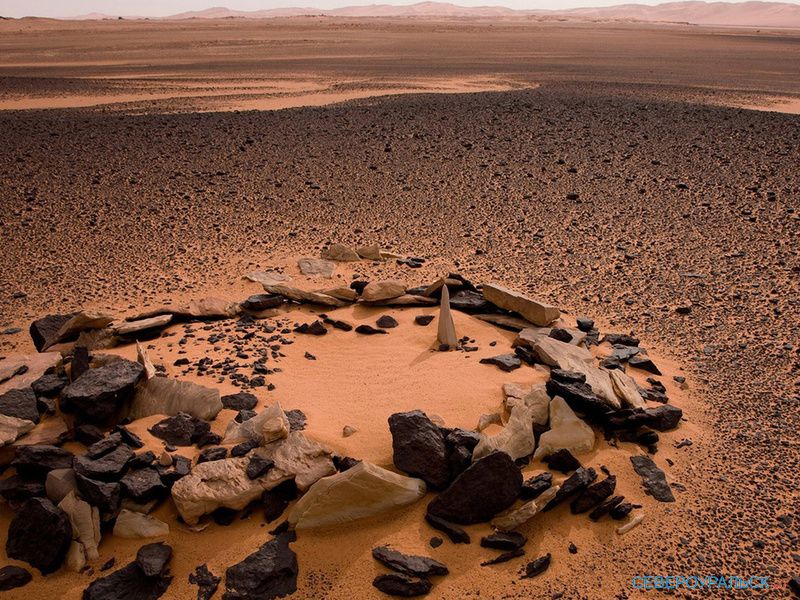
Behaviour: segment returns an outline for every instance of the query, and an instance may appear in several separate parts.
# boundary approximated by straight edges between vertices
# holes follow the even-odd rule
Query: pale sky
[[[117,16],[121,15],[140,16],[166,16],[190,10],[200,10],[214,6],[224,6],[229,9],[242,10],[254,10],[284,7],[311,7],[325,9],[346,6],[372,4],[413,4],[420,0],[0,0],[0,16],[13,17],[31,16],[68,17],[97,12]],[[659,0],[448,0],[455,4],[466,6],[501,5],[517,9],[560,9],[593,6],[604,6],[627,3],[658,4]],[[793,3],[800,3],[800,0],[787,0]]]

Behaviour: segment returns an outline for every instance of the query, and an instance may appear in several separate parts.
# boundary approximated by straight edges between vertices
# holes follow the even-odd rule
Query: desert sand
[[[644,451],[630,442],[614,448],[602,441],[581,462],[618,474],[618,493],[641,505],[645,520],[629,534],[616,534],[617,521],[592,522],[562,506],[527,523],[526,558],[494,566],[480,566],[491,554],[476,543],[488,525],[467,526],[473,544],[429,547],[434,531],[423,520],[427,498],[389,515],[301,534],[293,545],[300,565],[296,598],[383,598],[370,582],[385,570],[371,556],[372,547],[387,543],[406,552],[433,556],[451,568],[429,595],[438,598],[639,598],[630,578],[645,574],[770,575],[769,597],[786,597],[785,584],[798,571],[797,470],[800,465],[798,387],[798,215],[800,119],[786,111],[740,109],[796,102],[800,89],[797,34],[668,26],[316,19],[243,22],[96,23],[29,20],[0,22],[0,118],[5,142],[1,147],[0,355],[35,352],[26,327],[44,314],[94,308],[122,316],[211,295],[237,302],[262,289],[241,277],[250,271],[280,268],[305,290],[331,286],[297,273],[296,258],[317,255],[329,243],[372,244],[427,260],[418,270],[390,261],[340,264],[333,283],[398,278],[413,287],[455,270],[477,282],[498,280],[560,307],[565,324],[588,314],[602,331],[635,332],[660,368],[670,402],[684,411],[685,423],[662,436],[654,458],[673,486],[677,502],[660,504],[645,494],[628,458]],[[441,417],[449,427],[475,428],[479,416],[501,406],[503,382],[532,383],[545,375],[530,366],[507,374],[479,359],[508,351],[515,335],[456,311],[457,333],[476,339],[477,353],[434,352],[435,326],[418,327],[413,316],[437,313],[435,308],[378,309],[338,308],[334,316],[360,325],[390,313],[401,323],[387,335],[363,336],[333,330],[323,337],[294,335],[270,380],[275,390],[256,389],[260,409],[274,402],[307,414],[307,434],[339,453],[393,468],[388,414],[418,408]],[[154,513],[170,525],[173,582],[164,598],[193,598],[187,575],[203,562],[218,576],[270,538],[261,513],[196,532],[177,522],[175,507],[167,500]],[[234,321],[171,326],[147,351],[169,375],[234,393],[236,386],[173,364],[179,356],[195,361],[210,350],[203,337],[233,327]],[[92,573],[56,572],[6,594],[11,598],[78,598],[109,557],[120,567],[131,561],[142,542],[105,534]],[[553,565],[537,579],[520,580],[519,567],[549,551]],[[309,322],[324,309],[295,307],[278,316],[291,324]],[[130,425],[158,455],[164,445],[146,432],[156,417]],[[235,413],[224,410],[211,427],[220,434]],[[5,532],[14,511],[1,506],[0,531]],[[108,351],[134,359],[135,347],[126,344]],[[195,334],[182,355],[176,341],[189,330]],[[225,342],[210,351],[222,359],[235,351]],[[526,478],[545,468],[536,460],[523,469]],[[642,386],[649,374],[629,369]],[[345,424],[359,430],[345,439]]]

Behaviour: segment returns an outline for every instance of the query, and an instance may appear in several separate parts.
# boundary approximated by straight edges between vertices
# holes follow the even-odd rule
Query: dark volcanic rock
[[[565,474],[571,471],[575,471],[583,465],[566,449],[560,449],[542,460],[547,464],[549,468],[553,469]]]
[[[74,457],[72,453],[59,447],[50,445],[25,445],[17,447],[15,459],[11,463],[16,469],[19,474],[26,476],[44,476],[48,472],[55,469],[71,468]]]
[[[143,545],[137,554],[136,560],[107,576],[96,580],[89,585],[83,594],[83,600],[155,600],[159,598],[165,593],[173,578],[168,573],[167,565],[171,557],[172,551],[171,547],[162,543]]]
[[[21,587],[25,585],[31,581],[32,577],[29,571],[21,567],[10,565],[0,568],[0,591],[7,591]]]
[[[255,552],[239,563],[226,569],[226,590],[222,600],[264,600],[292,594],[296,591],[298,568],[297,557],[289,547],[290,536],[281,535],[264,544]]]
[[[602,481],[591,485],[584,490],[571,504],[571,513],[576,514],[585,512],[596,507],[608,498],[614,492],[616,485],[616,477],[612,475]]]
[[[682,410],[677,407],[665,404],[657,407],[642,409],[626,409],[615,411],[607,415],[606,424],[611,429],[623,429],[634,430],[642,426],[646,426],[659,431],[666,431],[676,428],[683,415]]]
[[[612,345],[635,346],[639,346],[639,339],[630,335],[615,333],[608,333],[602,338],[601,342],[607,342]]]
[[[373,549],[372,554],[374,558],[386,566],[396,571],[407,575],[428,578],[426,577],[445,575],[449,573],[447,566],[440,562],[428,557],[413,555],[408,555],[392,549],[387,546],[381,546]]]
[[[139,504],[143,504],[163,497],[168,491],[156,470],[152,468],[147,468],[134,471],[130,471],[119,481],[126,496],[129,497]]]
[[[305,429],[307,418],[304,412],[298,409],[294,409],[284,412],[289,422],[290,427],[290,431],[301,431]]]
[[[222,396],[221,400],[224,408],[237,411],[244,410],[252,410],[258,405],[258,398],[253,394],[245,392],[238,392],[238,393]]]
[[[413,476],[421,478],[433,489],[441,489],[447,486],[450,476],[450,469],[444,434],[422,411],[417,410],[391,415],[388,420],[392,438],[394,463],[397,468]]]
[[[396,573],[378,575],[373,581],[373,586],[382,592],[389,595],[405,597],[413,597],[428,594],[432,588],[431,582],[425,579],[419,579]]]
[[[487,536],[481,538],[480,545],[484,547],[501,550],[510,551],[522,548],[527,542],[527,537],[520,533],[516,532],[496,532]]]
[[[38,409],[36,395],[31,387],[26,388],[12,389],[0,396],[0,414],[27,420],[38,423],[40,419],[40,414]]]
[[[119,425],[114,428],[112,433],[120,433],[123,442],[132,448],[138,449],[144,447],[144,442],[135,434],[123,426]]]
[[[258,294],[249,297],[239,304],[243,309],[256,312],[278,307],[284,302],[283,297],[277,295],[263,294]]]
[[[85,455],[79,456],[74,459],[73,464],[75,471],[79,474],[91,479],[95,479],[101,481],[118,481],[127,470],[129,462],[134,458],[134,454],[130,447],[122,443],[112,451],[98,458],[93,459]]]
[[[198,442],[211,431],[209,423],[186,413],[178,413],[177,415],[163,419],[147,430],[154,436],[165,441],[169,444],[176,446],[189,446]]]
[[[515,354],[505,354],[481,359],[480,364],[492,364],[498,367],[505,372],[510,372],[521,367],[521,363],[520,358]]]
[[[561,502],[567,498],[583,490],[591,484],[596,478],[596,471],[592,468],[585,468],[581,467],[575,471],[576,472],[564,481],[555,496],[541,511],[544,512],[551,510],[557,506]]]
[[[434,315],[417,315],[415,318],[415,324],[422,326],[426,326],[430,324],[433,320],[435,318]]]
[[[522,483],[522,475],[513,460],[503,452],[495,451],[475,462],[468,468],[443,492],[428,505],[428,513],[459,524],[472,524],[487,521],[495,515],[511,506],[518,497]]]
[[[594,521],[598,520],[607,514],[624,500],[624,496],[614,496],[598,506],[589,514],[589,518]]]
[[[492,312],[497,309],[483,297],[483,294],[472,290],[461,290],[450,296],[450,308],[468,313],[483,313]]]
[[[16,514],[10,524],[6,544],[7,557],[27,562],[45,575],[56,571],[62,564],[72,538],[72,529],[67,515],[46,498],[34,498],[27,501]]]
[[[274,466],[274,460],[255,454],[251,457],[246,470],[246,474],[248,478],[252,480],[262,476]]]
[[[596,396],[590,385],[586,383],[584,375],[556,370],[552,370],[550,379],[546,383],[546,391],[550,397],[561,396],[573,410],[584,414],[593,419],[602,419],[611,409],[606,403]]]
[[[636,472],[641,476],[646,493],[652,496],[657,500],[661,502],[674,502],[675,499],[670,487],[662,470],[658,468],[650,457],[642,455],[630,457],[630,459]]]
[[[46,493],[43,478],[28,479],[18,475],[14,475],[0,480],[0,496],[13,503],[20,503],[34,497],[45,497]]]
[[[243,456],[255,448],[259,446],[259,440],[248,440],[234,446],[231,450],[231,457],[238,457]]]
[[[500,564],[519,557],[524,556],[525,552],[523,548],[518,548],[505,552],[499,555],[494,558],[487,561],[481,562],[481,566],[488,566],[493,565]]]
[[[389,329],[397,327],[399,324],[396,319],[389,315],[381,315],[376,322],[377,327],[385,329]]]
[[[532,578],[544,572],[549,568],[551,560],[551,555],[549,553],[527,564],[523,578]]]
[[[92,479],[76,473],[76,484],[81,497],[94,506],[98,507],[104,522],[116,516],[120,507],[122,489],[120,483],[109,483]]]
[[[32,322],[29,329],[32,340],[37,351],[42,352],[45,348],[53,343],[57,340],[57,335],[62,326],[72,317],[74,313],[70,314],[58,314],[48,315]]]
[[[294,480],[288,480],[271,489],[263,491],[261,499],[265,514],[265,520],[270,523],[281,516],[288,506],[290,502],[297,497],[298,491],[296,484]]]
[[[657,375],[662,375],[660,370],[649,357],[640,354],[629,358],[628,364],[632,367],[644,370]]]
[[[536,498],[540,495],[552,485],[552,474],[548,472],[544,472],[523,482],[520,493],[520,498],[524,500],[531,500]]]
[[[388,332],[382,329],[379,329],[367,324],[363,324],[356,327],[355,332],[361,334],[367,335],[382,334],[388,334]]]
[[[294,331],[297,333],[314,335],[319,336],[327,334],[328,330],[321,321],[317,320],[312,323],[304,323],[296,327],[295,327]]]
[[[198,457],[197,464],[200,464],[204,462],[208,462],[225,459],[228,453],[228,449],[224,447],[210,447],[203,450]]]
[[[436,529],[445,533],[452,542],[457,544],[460,543],[469,544],[471,541],[469,534],[462,528],[442,518],[427,513],[425,517],[427,522]]]
[[[633,509],[633,505],[629,502],[621,502],[615,506],[610,509],[609,513],[612,518],[616,520],[621,520],[628,516]]]
[[[136,385],[144,376],[144,368],[139,363],[126,360],[119,360],[88,371],[63,390],[62,401],[79,414],[85,420],[91,422],[106,422],[116,415],[125,403],[133,397]]]
[[[586,333],[590,331],[594,328],[594,321],[587,317],[577,317],[576,322],[577,328],[582,332]]]
[[[98,458],[108,453],[118,447],[122,442],[122,436],[118,433],[113,433],[108,436],[90,445],[87,449],[85,455],[91,458]]]
[[[194,572],[189,575],[189,584],[198,585],[197,600],[210,600],[215,593],[221,580],[221,577],[215,576],[208,568],[206,564],[202,564],[196,568]]]

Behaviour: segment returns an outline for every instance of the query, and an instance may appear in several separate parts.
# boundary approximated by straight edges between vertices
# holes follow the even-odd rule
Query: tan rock
[[[64,441],[69,433],[69,429],[63,418],[59,415],[51,415],[44,419],[29,432],[25,435],[19,438],[13,445],[15,447],[26,445],[35,445],[39,444],[52,445],[58,445]]]
[[[342,286],[321,291],[321,293],[346,302],[354,302],[358,299],[358,295],[356,291],[347,287]]]
[[[642,523],[645,517],[644,513],[640,513],[633,517],[626,523],[617,528],[616,533],[619,535],[623,535],[630,531]]]
[[[406,288],[405,284],[396,280],[370,281],[362,291],[361,299],[366,302],[376,302],[394,299],[405,294]]]
[[[336,264],[330,260],[311,258],[303,258],[298,260],[298,267],[301,273],[306,276],[315,277],[331,278],[336,268]]]
[[[417,295],[403,294],[403,295],[393,298],[368,303],[371,306],[389,306],[393,307],[402,306],[433,306],[439,303],[437,299]]]
[[[342,435],[344,437],[349,437],[353,435],[358,432],[358,429],[354,427],[347,425],[346,424],[343,428]]]
[[[550,429],[541,435],[539,439],[539,444],[534,454],[534,460],[538,460],[551,454],[560,449],[567,449],[574,455],[582,454],[592,450],[595,442],[595,434],[592,428],[576,415],[562,397],[555,397],[550,404]]]
[[[34,381],[40,378],[46,370],[59,364],[62,358],[60,352],[44,352],[32,354],[13,354],[0,361],[0,395],[10,390],[29,386]],[[19,374],[21,370],[25,372]],[[23,367],[27,368],[26,372]]]
[[[332,307],[339,307],[347,305],[344,301],[338,299],[321,293],[302,290],[283,285],[264,285],[264,288],[268,293],[282,296],[290,300],[300,303],[309,303]]]
[[[45,488],[47,496],[53,503],[58,504],[67,496],[71,493],[77,490],[74,470],[70,468],[58,469],[52,470],[47,473],[45,484]]]
[[[541,383],[529,387],[516,384],[504,384],[505,399],[504,404],[507,411],[511,412],[514,407],[521,405],[530,408],[533,422],[542,425],[546,425],[549,418],[549,411],[550,399],[547,393],[545,384]]]
[[[356,251],[351,248],[341,244],[336,243],[323,250],[321,254],[322,258],[332,260],[344,262],[351,262],[360,260],[360,258]]]
[[[78,573],[86,566],[86,558],[84,546],[76,540],[73,540],[69,546],[64,561],[64,565],[66,569],[72,572]]]
[[[427,297],[431,297],[441,290],[443,286],[447,285],[452,286],[461,286],[462,282],[458,280],[446,278],[440,278],[430,285],[423,291],[422,295]]]
[[[129,416],[134,420],[157,414],[173,416],[180,412],[184,412],[204,420],[213,420],[223,407],[219,390],[190,382],[163,377],[154,377],[138,387],[131,405]]]
[[[137,361],[144,367],[146,379],[151,379],[155,377],[157,373],[156,369],[149,357],[144,347],[136,340]]]
[[[73,316],[67,321],[62,326],[55,337],[43,346],[43,351],[55,344],[73,338],[82,331],[93,329],[102,329],[106,327],[114,321],[114,317],[105,313],[94,311],[81,311]]]
[[[161,314],[150,318],[127,321],[114,326],[115,333],[120,336],[126,336],[143,331],[166,327],[173,319],[173,314]]]
[[[450,300],[448,288],[443,285],[440,300],[440,309],[438,321],[437,341],[440,346],[446,346],[451,350],[457,349],[458,345],[458,339],[450,307]]]
[[[479,421],[476,430],[480,432],[492,425],[502,425],[502,421],[500,413],[492,413],[490,414],[484,414],[479,417]]]
[[[319,479],[337,472],[332,460],[332,451],[315,441],[306,438],[301,431],[293,431],[285,438],[256,449],[254,453],[273,460],[275,465],[268,473],[275,471],[277,475],[284,473],[294,477],[296,485],[300,491],[305,491]]]
[[[495,450],[501,450],[516,460],[516,459],[528,456],[533,453],[535,445],[533,431],[533,408],[522,404],[513,407],[510,418],[501,432],[493,437],[481,433],[481,438],[473,452],[473,461],[483,457]]]
[[[369,260],[379,261],[383,260],[383,258],[379,245],[374,245],[357,247],[356,252],[361,258]]]
[[[534,299],[500,285],[487,283],[482,285],[482,292],[485,299],[499,307],[519,314],[532,323],[539,326],[546,326],[559,318],[560,312],[558,308]]]
[[[210,297],[197,300],[192,300],[188,304],[177,309],[174,314],[184,317],[204,319],[222,319],[235,316],[239,311],[237,303],[233,303],[219,298]]]
[[[57,506],[68,516],[72,529],[73,538],[82,545],[86,559],[93,560],[99,558],[98,547],[101,537],[99,509],[76,497],[75,492],[69,492]]]
[[[426,486],[422,480],[397,474],[367,462],[361,462],[346,471],[318,480],[295,505],[289,513],[288,522],[297,529],[302,529],[343,524],[374,515],[414,503],[426,494]]]
[[[2,414],[0,414],[0,446],[11,444],[23,435],[32,430],[35,425],[32,421]]]
[[[254,440],[263,445],[286,437],[290,429],[289,421],[278,402],[264,409],[257,415],[241,423],[231,420],[228,425],[223,441],[224,444],[234,444]]]
[[[150,538],[161,537],[169,535],[169,526],[162,521],[151,516],[123,508],[116,520],[113,530],[113,535],[119,537],[129,539]],[[202,464],[214,464],[212,462]]]
[[[511,531],[522,525],[528,521],[541,511],[555,496],[561,486],[551,486],[535,499],[522,505],[518,508],[499,516],[492,520],[492,525],[497,529],[501,531]]]
[[[629,375],[618,369],[610,369],[608,372],[612,382],[615,391],[624,405],[633,408],[645,408],[645,402],[639,391],[636,383]]]
[[[260,284],[264,286],[271,285],[278,285],[283,284],[291,280],[291,277],[285,274],[274,271],[255,271],[245,274],[244,279]]]
[[[172,465],[174,461],[173,460],[172,455],[166,451],[163,451],[159,457],[159,465],[167,467]]]
[[[528,321],[519,317],[509,315],[497,314],[475,314],[474,317],[478,319],[495,325],[499,327],[513,331],[520,331],[531,327],[531,323]],[[550,328],[546,328],[549,334]]]

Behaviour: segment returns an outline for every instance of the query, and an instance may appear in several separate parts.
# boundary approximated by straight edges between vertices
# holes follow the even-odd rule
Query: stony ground
[[[678,359],[700,385],[694,391],[716,436],[712,445],[695,451],[696,462],[682,474],[692,522],[678,524],[640,551],[653,573],[772,575],[781,584],[800,569],[797,475],[800,464],[800,169],[800,117],[655,100],[656,90],[582,84],[549,84],[533,91],[468,95],[382,98],[331,107],[277,112],[124,116],[84,112],[4,113],[0,118],[5,143],[0,144],[0,328],[22,327],[43,313],[90,306],[137,306],[234,279],[254,266],[268,266],[270,257],[313,252],[328,241],[377,243],[405,254],[432,258],[478,280],[497,278],[571,310],[632,328],[646,344]],[[30,348],[25,332],[0,336],[0,354]]]

